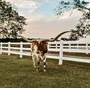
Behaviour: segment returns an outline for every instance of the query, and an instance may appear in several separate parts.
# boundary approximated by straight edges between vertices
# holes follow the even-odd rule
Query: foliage
[[[22,33],[24,31],[23,26],[27,24],[25,22],[26,18],[24,18],[24,17],[19,15],[17,11],[13,9],[12,5],[8,2],[1,0],[0,1],[0,32],[4,38],[16,38],[18,34]]]
[[[81,37],[85,37],[89,35],[90,35],[90,13],[86,13],[82,15],[84,16],[81,18],[80,18],[79,22],[76,26],[77,30],[72,30],[72,32],[70,36],[70,39],[79,39]]]
[[[83,12],[83,11],[87,9],[88,10],[90,11],[90,9],[86,8],[86,6],[90,3],[88,2],[87,2],[79,0],[75,0],[71,1],[73,0],[69,1],[63,1],[63,0],[59,2],[59,6],[54,10],[56,10],[56,14],[59,16],[64,14],[63,13],[73,9],[78,9],[78,10]]]
[[[59,2],[59,6],[55,9],[57,16],[63,15],[63,13],[64,13],[71,10],[71,11],[75,9],[77,9],[77,10],[82,12],[83,14],[79,21],[79,22],[76,26],[77,29],[76,30],[72,30],[70,37],[70,39],[79,39],[80,37],[84,37],[88,35],[90,35],[90,7],[89,9],[88,4],[90,4],[90,3],[83,0],[84,1],[80,0],[74,0],[72,1],[61,1]]]

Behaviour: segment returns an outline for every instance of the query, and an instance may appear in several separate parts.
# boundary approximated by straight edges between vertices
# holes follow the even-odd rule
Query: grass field
[[[47,59],[47,71],[45,72],[42,71],[42,67],[41,65],[40,72],[36,72],[34,68],[32,66],[32,61],[30,57],[25,57],[21,59],[17,56],[13,55],[9,56],[5,55],[0,55],[0,88],[90,88],[90,64],[78,63],[74,62],[70,62],[64,61],[63,65],[58,65],[58,60],[53,60]]]

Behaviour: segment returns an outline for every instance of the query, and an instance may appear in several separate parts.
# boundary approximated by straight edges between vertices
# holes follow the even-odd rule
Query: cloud
[[[44,20],[47,21],[50,20],[51,18],[49,18],[43,14],[40,13],[36,13],[37,11],[36,10],[41,6],[43,6],[43,3],[47,3],[49,0],[6,0],[7,2],[10,2],[19,13],[19,14],[25,16],[27,18],[27,23],[29,23],[29,22],[34,22],[39,20]],[[36,11],[36,12],[35,11]]]
[[[44,17],[41,15],[31,15],[29,16],[28,17],[27,22],[29,23],[30,22],[34,22],[42,19]]]
[[[48,2],[50,0],[45,0],[43,1]]]
[[[13,5],[18,9],[21,10],[19,9],[25,10],[26,9],[30,11],[28,12],[33,12],[34,10],[38,8],[39,4],[39,3],[32,0],[6,0],[6,1],[11,3]]]
[[[65,12],[64,14],[58,17],[58,20],[68,20],[73,18],[76,17],[80,18],[82,16],[82,12],[80,12],[76,10],[72,10],[72,11]]]
[[[53,18],[55,17],[48,18],[50,17],[39,14],[32,14],[27,17],[28,19],[27,18],[27,23],[31,23],[40,21],[44,22],[42,21],[48,22],[49,20],[49,22],[55,19]]]

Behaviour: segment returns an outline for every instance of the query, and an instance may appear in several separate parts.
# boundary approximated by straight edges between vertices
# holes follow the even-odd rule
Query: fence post
[[[79,48],[79,44],[77,42],[77,52]]]
[[[2,41],[0,44],[0,54],[2,54]]]
[[[32,55],[32,44],[30,44],[30,55]]]
[[[56,50],[58,50],[58,44],[59,43],[55,42],[56,46]]]
[[[86,54],[88,54],[88,43],[86,43]]]
[[[69,43],[69,54],[71,51],[71,43]]]
[[[8,55],[10,55],[10,42],[8,42]]]
[[[22,51],[23,45],[22,41],[21,43],[20,41],[20,58],[22,58],[22,56],[23,54],[22,55],[23,49]]]
[[[59,65],[62,65],[63,61],[62,59],[63,57],[63,40],[60,40],[60,47],[59,58]]]

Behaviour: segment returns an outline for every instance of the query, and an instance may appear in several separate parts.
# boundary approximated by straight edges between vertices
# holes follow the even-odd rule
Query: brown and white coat
[[[43,71],[45,72],[46,71],[45,66],[46,68],[46,60],[47,46],[47,41],[43,41],[45,40],[39,42],[37,41],[33,41],[32,44],[32,57],[33,63],[33,67],[36,68],[37,71],[39,71],[39,66],[41,59],[43,62]]]

